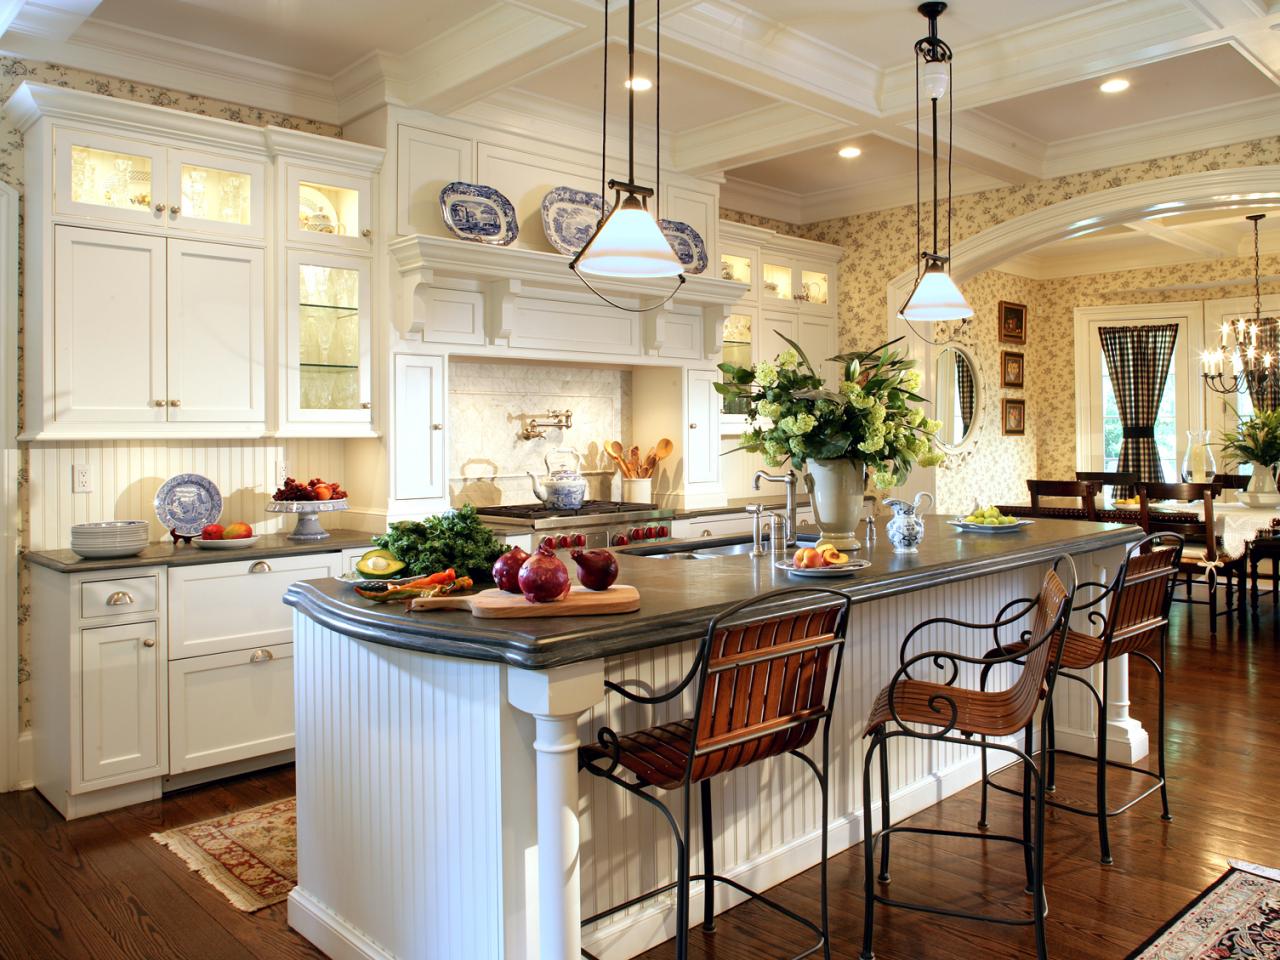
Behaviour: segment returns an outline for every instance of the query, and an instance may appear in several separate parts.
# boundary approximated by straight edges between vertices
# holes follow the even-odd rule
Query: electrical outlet
[[[87,494],[92,492],[92,485],[88,465],[84,464],[72,464],[72,490],[73,494]]]
[[[275,482],[277,487],[282,486],[288,476],[288,462],[282,459],[277,461]]]

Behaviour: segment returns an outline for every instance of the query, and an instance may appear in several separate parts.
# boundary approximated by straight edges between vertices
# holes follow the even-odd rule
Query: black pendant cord
[[[634,137],[635,120],[634,115],[635,91],[635,0],[630,0],[628,7],[628,38],[627,43],[628,65],[628,183],[636,184],[634,156],[635,154]]]
[[[916,249],[917,253],[916,262],[916,286],[920,282],[923,268],[922,227],[921,220],[923,211],[921,201],[920,135],[920,57],[914,57],[915,73],[915,192]]]
[[[954,135],[954,108],[952,59],[948,59],[947,63],[948,73],[948,86],[947,90],[948,104],[948,139],[947,162],[947,271],[950,275],[951,269],[952,234],[951,234],[953,191],[952,162]]]
[[[604,28],[602,44],[603,58],[602,81],[602,134],[601,157],[600,214],[596,229],[598,231],[603,224],[605,218],[607,173],[608,87],[609,14],[609,0],[604,0]]]
[[[662,163],[661,148],[661,0],[655,0],[655,17],[654,21],[655,37],[655,80],[654,84],[655,100],[655,170],[654,219],[660,223],[661,187],[661,167]]]

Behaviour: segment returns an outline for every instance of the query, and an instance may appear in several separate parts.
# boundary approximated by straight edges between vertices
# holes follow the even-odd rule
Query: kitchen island
[[[690,714],[692,697],[653,709],[605,697],[605,678],[653,690],[667,689],[685,674],[710,616],[742,599],[798,582],[762,559],[743,554],[696,560],[621,555],[619,580],[640,590],[641,609],[623,616],[482,621],[462,612],[414,613],[365,601],[339,580],[308,581],[290,587],[285,601],[294,607],[299,881],[290,898],[289,923],[333,958],[578,958],[581,943],[603,958],[629,957],[674,934],[674,915],[662,900],[580,937],[579,919],[671,880],[675,856],[666,828],[654,813],[576,769],[576,748],[606,724],[624,731]],[[1140,532],[1132,526],[1045,520],[1013,533],[962,534],[933,516],[918,554],[895,554],[883,533],[864,554],[872,565],[848,578],[810,582],[834,586],[855,598],[832,737],[831,851],[836,852],[860,840],[862,728],[873,698],[897,668],[899,643],[911,626],[933,615],[989,621],[1009,599],[1035,594],[1046,565],[1060,553],[1072,554],[1082,579],[1105,580]],[[722,872],[762,889],[812,866],[818,861],[819,799],[811,778],[786,758],[776,758],[715,782],[716,857]],[[895,816],[907,816],[978,779],[978,751],[943,743],[904,745],[890,755]],[[1126,663],[1112,664],[1115,705],[1105,732],[1113,755],[1134,760],[1146,753],[1144,730],[1127,715]],[[1058,688],[1058,745],[1090,752],[1096,735],[1090,703],[1071,700],[1073,684]],[[977,633],[962,638],[933,635],[931,644],[980,657],[992,642]],[[736,902],[726,891],[717,895],[718,910]],[[700,916],[696,886],[691,916]]]

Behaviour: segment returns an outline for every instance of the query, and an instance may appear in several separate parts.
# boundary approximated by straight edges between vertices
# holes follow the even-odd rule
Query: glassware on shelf
[[[193,218],[247,226],[251,221],[251,179],[249,174],[187,164],[183,164],[180,171],[183,216]]]
[[[762,284],[764,297],[788,300],[793,299],[792,282],[792,269],[788,266],[764,263],[762,270]]]
[[[358,305],[360,296],[358,270],[304,263],[299,269],[298,341],[300,382],[299,402],[302,409],[325,410],[352,410],[360,407],[360,389],[361,319]]]
[[[828,277],[826,273],[804,270],[801,275],[801,288],[795,293],[796,299],[817,304],[828,304]]]
[[[751,325],[751,316],[747,314],[731,314],[724,322],[722,361],[740,367],[748,367],[752,366]],[[749,410],[749,403],[746,398],[734,397],[723,397],[722,402],[722,413],[726,415],[745,415]],[[723,374],[724,381],[728,383],[729,375]]]
[[[1188,430],[1187,435],[1187,445],[1181,468],[1181,478],[1184,483],[1211,483],[1216,475],[1216,463],[1210,443],[1212,433],[1207,430]]]
[[[721,275],[722,279],[743,283],[751,283],[752,263],[751,258],[729,254],[721,254]]]
[[[150,206],[152,173],[151,158],[73,144],[71,148],[71,190],[73,202],[124,209]]]

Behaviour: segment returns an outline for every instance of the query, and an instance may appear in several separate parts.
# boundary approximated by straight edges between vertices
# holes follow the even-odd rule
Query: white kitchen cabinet
[[[168,668],[169,698],[169,775],[173,775],[293,749],[294,737],[292,642],[170,661]]]
[[[265,276],[264,251],[259,248],[186,240],[169,240],[168,245],[167,375],[169,422],[265,422]]]
[[[240,159],[186,149],[170,149],[167,156],[168,186],[164,196],[167,206],[165,218],[168,225],[173,231],[263,240],[266,234],[266,163],[259,161]]]
[[[718,484],[720,479],[720,427],[719,423],[720,399],[713,386],[721,379],[718,371],[704,370],[688,370],[687,375],[687,394],[686,407],[689,419],[686,434],[686,483],[691,484]]]
[[[168,204],[162,194],[167,183],[167,151],[163,145],[70,127],[60,127],[55,136],[53,197],[57,214],[163,229],[168,216]]]
[[[169,655],[171,660],[269,646],[292,641],[292,611],[280,601],[289,585],[297,581],[337,576],[341,572],[337,553],[321,553],[175,567],[168,571]]]
[[[163,650],[159,646],[155,621],[83,629],[80,634],[81,748],[81,784],[125,776],[133,779],[162,773],[160,686],[157,680]]]
[[[391,498],[405,509],[413,502],[437,500],[445,496],[445,458],[447,431],[445,416],[445,361],[443,357],[417,354],[396,354],[393,359],[394,396],[391,458],[392,483]]]
[[[372,427],[370,357],[371,320],[370,315],[370,260],[345,255],[295,250],[288,253],[286,269],[286,329],[284,337],[288,423],[346,425],[368,431]]]
[[[285,166],[286,234],[289,244],[325,247],[370,255],[373,249],[372,204],[372,177],[346,174],[331,170],[304,167],[290,162]]]
[[[56,308],[54,314],[54,358],[53,403],[58,423],[165,423],[168,396],[166,366],[165,239],[157,237],[64,226],[56,228]]]

